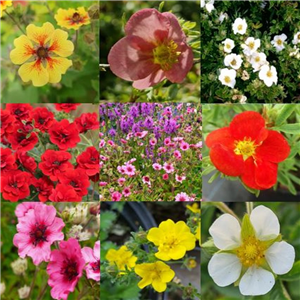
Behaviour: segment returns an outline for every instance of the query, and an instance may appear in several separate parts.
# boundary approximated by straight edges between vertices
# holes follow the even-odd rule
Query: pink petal
[[[35,215],[36,221],[40,224],[45,224],[46,226],[50,226],[53,222],[56,215],[56,209],[52,206],[45,205],[41,203],[40,207],[36,207],[35,210]]]
[[[150,74],[149,76],[145,78],[140,80],[134,81],[133,86],[134,88],[142,90],[155,85],[159,83],[166,78],[165,75],[164,71],[160,70],[159,70],[154,73]],[[157,66],[159,66],[158,64]]]
[[[162,15],[168,19],[171,25],[169,29],[168,39],[171,40],[172,40],[178,44],[179,43],[186,42],[186,36],[183,31],[178,21],[178,20],[174,14],[168,12],[164,12]]]
[[[94,257],[95,257],[100,260],[100,241],[97,241],[94,246]]]
[[[86,263],[92,262],[96,261],[96,260],[93,254],[93,249],[89,247],[83,247],[81,251],[84,259]]]

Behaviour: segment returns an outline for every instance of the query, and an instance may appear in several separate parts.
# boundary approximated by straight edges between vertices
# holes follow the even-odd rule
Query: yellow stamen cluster
[[[277,40],[277,44],[279,45],[282,45],[283,41],[282,43],[282,40]]]
[[[269,77],[273,77],[271,76],[273,75],[271,71],[269,70],[266,75]]]
[[[244,29],[243,28],[243,25],[241,24],[239,25],[238,25],[237,29],[240,30]]]
[[[255,45],[255,43],[254,42],[250,42],[248,46],[249,46],[250,49],[253,49]]]
[[[225,76],[224,80],[226,83],[230,83],[231,81],[230,77],[229,76]]]
[[[234,151],[236,155],[242,155],[244,160],[247,160],[249,157],[254,155],[255,154],[255,150],[257,146],[254,141],[253,141],[249,138],[245,138],[244,140],[240,141],[235,141],[235,147]]]

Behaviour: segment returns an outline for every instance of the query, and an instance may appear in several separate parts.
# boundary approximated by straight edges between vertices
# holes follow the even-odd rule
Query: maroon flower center
[[[48,57],[48,49],[43,47],[44,46],[40,47],[39,47],[36,52],[37,56],[41,59],[44,59]]]
[[[15,110],[14,114],[19,115],[23,112],[19,109],[18,109],[16,110]]]
[[[72,18],[73,22],[77,23],[81,21],[81,17],[79,13],[77,13],[77,12],[73,14]]]
[[[62,269],[61,270],[61,274],[65,275],[68,281],[72,281],[78,275],[77,268],[77,262],[72,261],[68,259],[67,258],[64,262],[64,265]]]
[[[90,160],[92,161],[96,161],[96,158],[95,157],[91,157]]]
[[[91,267],[94,272],[95,270],[95,272],[100,270],[100,260],[99,260],[96,262],[91,263]]]
[[[74,187],[78,187],[78,183],[72,180],[70,183],[71,186]]]
[[[47,238],[46,233],[47,227],[44,225],[39,224],[41,225],[36,224],[36,227],[30,232],[30,236],[32,240],[32,244],[35,246],[37,246],[39,243],[44,241],[47,242]]]
[[[53,165],[60,166],[61,164],[61,162],[57,161],[55,161],[54,160]]]
[[[45,123],[45,119],[41,118],[40,117],[39,122],[40,124],[44,124]]]

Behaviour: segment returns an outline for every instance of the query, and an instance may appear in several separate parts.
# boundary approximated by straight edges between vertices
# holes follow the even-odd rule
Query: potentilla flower
[[[148,133],[148,131],[144,131],[140,132],[137,132],[133,135],[136,137],[140,138],[144,138]]]
[[[191,233],[190,229],[185,222],[179,221],[175,224],[173,220],[169,219],[168,220],[161,222],[158,228],[155,227],[150,229],[147,235],[147,239],[152,242],[157,246],[158,252],[154,254],[158,258],[165,261],[173,260],[177,260],[183,257],[186,253],[186,251],[189,251],[195,248],[195,236]]]
[[[183,141],[180,143],[180,149],[183,151],[187,151],[190,147],[191,146],[187,143]]]
[[[128,197],[131,195],[131,191],[129,187],[125,187],[122,193],[124,196],[125,197],[127,198]]]
[[[38,197],[41,202],[44,202],[49,201],[49,198],[52,193],[54,188],[54,184],[53,183],[48,177],[44,176],[40,178],[35,180],[33,184],[36,189],[36,190],[38,193]]]
[[[72,8],[66,9],[58,9],[58,10],[54,17],[57,22],[58,25],[64,28],[78,30],[81,26],[90,24],[90,18],[87,11],[82,7],[80,7],[76,9]]]
[[[178,160],[180,160],[182,156],[179,150],[175,150],[174,153],[175,158]]]
[[[271,41],[271,44],[276,48],[277,52],[278,52],[282,51],[285,47],[285,45],[284,44],[287,38],[288,37],[284,34],[280,34],[282,35],[278,35],[274,36],[273,41]]]
[[[33,208],[28,210],[24,216],[18,219],[17,229],[18,233],[13,237],[13,243],[18,249],[18,253],[21,258],[29,256],[33,259],[33,263],[37,265],[44,261],[50,261],[51,245],[56,241],[63,240],[64,236],[62,232],[62,229],[65,225],[61,218],[56,217],[56,209],[52,206],[46,205],[38,202]]]
[[[169,179],[169,175],[167,174],[163,174],[162,178],[164,179],[162,180],[168,180]]]
[[[162,167],[159,163],[155,163],[152,165],[153,169],[154,169],[158,171],[162,169]]]
[[[136,169],[134,165],[130,164],[127,164],[123,166],[124,171],[124,175],[125,174],[131,177],[135,175],[135,173]]]
[[[232,49],[236,46],[235,45],[234,41],[228,38],[226,39],[221,43],[224,44],[224,52],[229,53],[231,53]]]
[[[122,186],[125,182],[127,180],[123,177],[122,177],[118,179],[119,186]]]
[[[49,200],[53,202],[80,202],[82,199],[82,197],[78,195],[74,188],[72,186],[64,184],[58,183],[55,188],[54,190],[53,188],[51,195],[49,196]]]
[[[141,289],[149,285],[152,285],[153,289],[159,293],[165,291],[167,287],[167,283],[171,281],[174,277],[175,276],[175,272],[166,264],[160,261],[156,261],[158,262],[150,263],[144,263],[136,265],[134,270],[136,274],[143,278],[142,279],[138,284],[138,287]]]
[[[93,249],[89,247],[83,247],[81,251],[86,264],[85,268],[87,276],[87,278],[92,279],[96,281],[100,281],[100,241],[97,241],[95,244]]]
[[[4,16],[3,15],[3,11],[6,10],[7,7],[12,6],[12,1],[0,1],[0,17]]]
[[[232,26],[232,27],[234,34],[240,33],[238,34],[244,35],[246,32],[247,28],[247,24],[245,19],[238,18],[236,19],[235,20]]]
[[[142,179],[143,183],[148,185],[150,188],[151,184],[150,177],[148,176],[143,176]]]
[[[98,130],[100,124],[98,120],[98,116],[97,113],[93,112],[95,113],[84,113],[79,116],[81,117],[76,118],[74,121],[75,125],[76,124],[79,131],[79,133],[85,133],[89,130]]]
[[[165,162],[163,166],[163,170],[164,169],[166,173],[173,173],[175,171],[174,167],[172,163],[169,163]]]
[[[119,192],[116,191],[112,193],[111,197],[111,201],[120,201],[122,197],[122,194]]]
[[[250,111],[246,111],[235,116],[228,127],[224,127],[211,132],[206,139],[206,144],[210,149],[210,157],[212,162],[219,171],[229,176],[239,176],[243,183],[250,188],[262,190],[272,187],[277,182],[277,175],[278,163],[284,160],[289,156],[290,148],[286,140],[283,135],[276,131],[267,129],[264,118],[258,112]]]
[[[260,52],[254,52],[250,59],[250,62],[254,70],[252,71],[255,72],[256,72],[260,70],[262,66],[268,64],[265,54]]]
[[[300,43],[300,31],[298,32],[294,35],[294,37],[292,42],[294,45],[298,45],[296,44]]]
[[[152,138],[149,140],[149,144],[153,146],[155,146],[157,143],[157,139],[156,138]]]
[[[79,102],[79,104],[77,103],[65,103],[59,104],[61,103],[56,103],[55,106],[56,110],[59,111],[63,111],[67,113],[71,113],[70,112],[77,109],[77,107],[81,105]]]
[[[84,170],[85,172],[89,177],[97,175],[99,172],[99,154],[98,150],[94,147],[88,147],[85,151],[76,158],[76,162],[78,163],[78,168]]]
[[[112,47],[108,56],[111,71],[116,75],[124,80],[133,81],[133,87],[140,89],[144,89],[155,85],[167,78],[172,82],[181,83],[189,72],[193,65],[193,54],[192,50],[186,43],[186,36],[174,14],[167,12],[161,13],[154,9],[142,9],[131,16],[125,27],[125,32],[126,36],[120,40]]]
[[[69,293],[74,291],[79,279],[82,275],[85,264],[85,261],[82,255],[80,246],[78,240],[70,238],[68,241],[61,241],[59,244],[59,250],[53,250],[51,253],[50,261],[47,267],[47,272],[49,276],[48,283],[51,288],[51,297],[58,300],[67,300]]]
[[[21,66],[19,69],[18,73],[23,81],[26,82],[32,81],[32,84],[37,87],[46,85],[48,83],[58,83],[61,79],[61,75],[66,73],[67,69],[72,65],[72,61],[65,58],[73,54],[74,46],[71,41],[67,40],[68,36],[67,32],[63,31],[59,29],[55,29],[51,23],[45,22],[42,27],[38,27],[32,24],[28,25],[26,29],[27,35],[23,35],[14,40],[15,49],[10,52],[10,58],[13,63]]]
[[[176,181],[182,183],[186,178],[186,176],[182,175],[181,176],[177,174],[175,174],[175,177]]]
[[[269,87],[271,87],[273,84],[273,82],[276,86],[278,80],[276,68],[274,66],[264,65],[263,65],[260,70],[259,73],[259,78],[264,81],[265,85]]]
[[[224,214],[213,223],[209,230],[214,242],[215,246],[221,250],[214,254],[208,265],[208,270],[210,275],[216,284],[223,287],[231,284],[237,281],[241,295],[252,296],[263,295],[268,293],[275,284],[275,274],[281,275],[286,273],[292,268],[295,258],[295,251],[293,246],[281,240],[280,229],[280,225],[276,215],[268,208],[262,205],[255,208],[250,215],[246,214],[243,219],[241,227],[238,220],[230,214]]]
[[[182,193],[178,193],[175,197],[175,201],[178,202],[191,201],[191,198],[184,192],[180,192]]]
[[[235,70],[231,70],[227,68],[225,68],[220,70],[220,74],[218,78],[221,82],[224,85],[228,86],[232,88],[234,88],[236,81],[236,72]]]
[[[21,151],[28,151],[34,148],[35,146],[38,142],[39,141],[36,133],[34,132],[28,132],[26,131],[24,126],[22,123],[20,124],[15,123],[13,132],[7,135],[7,141],[11,144],[11,148],[14,150]]]
[[[45,107],[37,107],[32,111],[31,115],[34,121],[34,127],[38,129],[42,132],[48,131],[49,127],[53,124],[54,120],[54,114],[51,112]]]
[[[18,121],[30,119],[31,113],[33,109],[33,108],[30,104],[24,103],[10,103],[6,104],[6,110],[8,110],[12,116],[13,115]]]
[[[0,166],[1,172],[5,173],[14,170],[16,170],[18,167],[16,163],[16,159],[11,150],[12,149],[6,148],[0,148],[1,149],[0,162]]]
[[[224,59],[224,65],[232,68],[236,70],[238,70],[241,66],[243,61],[241,56],[240,55],[232,54],[228,54],[230,55],[226,55]]]
[[[246,56],[250,56],[255,53],[260,46],[261,44],[260,39],[256,39],[253,37],[248,37],[245,42],[245,43],[240,46],[243,48],[243,52]]]

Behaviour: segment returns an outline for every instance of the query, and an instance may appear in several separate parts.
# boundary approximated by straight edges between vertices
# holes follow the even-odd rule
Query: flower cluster
[[[113,104],[100,105],[100,199],[116,201],[125,200],[151,200],[192,201],[201,199],[201,179],[199,173],[201,169],[201,151],[202,145],[200,131],[201,114],[198,106],[181,104],[177,105],[148,104],[144,103],[131,105]]]
[[[99,128],[98,116],[96,112],[81,113],[71,122],[73,115],[68,113],[79,105],[70,104],[66,105],[51,105],[34,107],[29,104],[7,104],[5,109],[1,109],[1,172],[6,175],[1,177],[1,191],[4,199],[15,202],[29,197],[36,198],[43,202],[48,201],[60,202],[65,201],[79,202],[88,194],[88,189],[92,182],[97,182],[99,177],[99,154],[92,141],[86,137],[86,133]],[[76,149],[80,144],[84,146],[79,154]],[[84,110],[86,105],[81,105]]]

